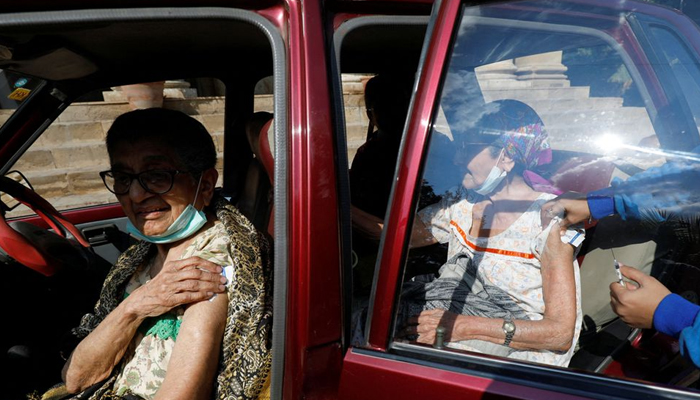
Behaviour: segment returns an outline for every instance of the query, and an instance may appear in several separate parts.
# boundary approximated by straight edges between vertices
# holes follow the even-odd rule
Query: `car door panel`
[[[454,49],[454,35],[469,28],[458,24],[463,4],[450,0],[437,3],[426,38],[420,73],[403,138],[400,161],[380,245],[380,256],[364,328],[365,343],[358,343],[345,354],[340,394],[341,398],[380,398],[400,394],[402,398],[431,398],[431,393],[440,393],[437,397],[474,396],[491,396],[509,398],[596,398],[608,395],[634,399],[647,391],[657,397],[672,398],[677,394],[665,387],[636,383],[593,374],[575,374],[563,369],[551,369],[525,366],[505,360],[501,362],[484,355],[480,363],[463,353],[460,357],[438,353],[428,347],[404,344],[402,340],[392,341],[396,312],[408,249],[409,238],[417,203],[417,195],[433,124],[443,111],[437,107],[439,93],[445,83],[448,57]],[[539,29],[569,38],[564,23],[568,21],[580,28],[570,30],[590,37],[589,45],[596,50],[601,46],[590,44],[599,39],[619,55],[630,76],[629,82],[636,86],[645,105],[639,112],[650,132],[658,133],[662,148],[675,149],[697,142],[695,129],[674,129],[687,122],[689,117],[688,107],[673,109],[682,116],[665,113],[670,108],[664,101],[675,96],[655,71],[656,63],[650,69],[645,47],[638,42],[633,28],[623,22],[610,38],[595,32],[596,27],[612,23],[606,12],[613,16],[616,11],[600,11],[603,16],[591,15],[589,20],[583,20],[572,2],[562,2],[552,14],[556,16],[559,25],[543,26],[538,18],[521,23],[517,28]],[[618,353],[607,360],[611,366],[606,373],[618,377],[632,377],[636,357],[627,354],[623,360]],[[536,15],[540,10],[536,2],[496,5],[494,9],[516,20],[518,15]],[[474,22],[497,25],[503,22],[493,19],[496,14],[481,14],[478,10],[468,14]],[[501,43],[494,47],[489,57],[501,51],[529,56],[528,49],[512,49]],[[580,65],[572,64],[571,76],[578,76]],[[561,113],[576,113],[578,105],[574,104]],[[372,384],[374,379],[384,379],[389,385]],[[553,132],[557,132],[558,124],[547,121]],[[595,114],[582,112],[579,117],[584,120]],[[462,44],[460,57],[471,50]],[[552,43],[543,43],[543,49],[552,50]],[[501,366],[494,375],[493,362]],[[626,351],[628,345],[619,347],[621,353]],[[486,94],[488,87],[482,83],[481,88]],[[573,120],[570,126],[583,122]],[[608,178],[603,186],[607,186],[612,178]],[[640,344],[631,337],[635,347]],[[642,136],[641,129],[633,134]],[[495,56],[494,64],[502,60]],[[600,284],[602,292],[608,286]],[[481,58],[483,65],[490,62]],[[626,97],[625,102],[636,102]],[[481,43],[472,42],[474,48]],[[628,168],[631,174],[638,172]]]

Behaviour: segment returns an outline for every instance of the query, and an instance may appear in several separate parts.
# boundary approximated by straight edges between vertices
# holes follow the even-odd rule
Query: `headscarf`
[[[552,154],[544,124],[536,112],[529,106],[519,101],[513,100],[498,100],[486,104],[481,115],[474,126],[480,142],[503,148],[506,155],[524,168],[523,177],[528,184],[536,190],[560,195],[560,190],[554,187],[551,182],[534,172],[537,168],[552,162]]]

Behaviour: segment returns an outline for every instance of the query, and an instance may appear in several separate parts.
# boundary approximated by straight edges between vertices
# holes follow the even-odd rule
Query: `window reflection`
[[[435,327],[445,328],[446,348],[486,353],[606,373],[613,356],[645,354],[648,358],[644,366],[622,364],[625,376],[668,383],[657,371],[665,367],[671,376],[693,366],[677,353],[664,352],[658,345],[659,335],[654,331],[635,331],[614,313],[610,305],[610,284],[617,281],[614,265],[615,260],[651,275],[682,296],[698,302],[700,238],[697,188],[700,176],[697,124],[686,124],[686,118],[693,122],[698,95],[694,87],[700,82],[694,55],[670,27],[654,28],[665,57],[650,72],[647,60],[627,51],[630,46],[619,39],[630,35],[624,16],[607,15],[604,19],[582,11],[574,19],[562,9],[571,6],[552,3],[551,13],[528,2],[509,4],[466,8],[444,80],[424,168],[422,191],[432,193],[437,203],[418,205],[397,319],[395,340],[413,343],[434,343]],[[522,194],[504,199],[498,193],[516,178],[509,170],[495,192],[477,192],[487,178],[497,176],[505,169],[504,147],[482,137],[487,132],[498,136],[528,131],[521,126],[487,127],[485,116],[502,106],[503,102],[522,102],[539,117],[551,148],[551,160],[534,168],[541,180],[526,185],[545,200],[563,193],[573,216],[574,205],[584,204],[587,215],[574,230],[587,238],[561,265],[571,265],[568,291],[550,293],[546,249],[557,247],[547,240],[548,224],[537,198]],[[528,302],[517,296],[515,288],[527,281],[506,258],[532,253],[541,282],[538,288],[543,298],[556,298],[556,306],[548,304],[544,310],[574,303],[581,317],[568,332],[573,347],[557,346],[543,338],[529,340],[521,335],[530,322],[548,321],[547,311],[525,316],[515,313],[483,311],[482,302],[501,295],[521,307]],[[420,258],[418,245],[433,240],[449,243],[445,262],[424,263]],[[527,231],[518,224],[532,217],[532,233],[520,238],[528,252],[506,241],[508,229]],[[560,356],[572,350],[571,358],[526,357],[524,353],[544,350]],[[512,318],[517,329],[509,342],[504,319]],[[592,198],[604,202],[606,208],[588,208]],[[470,346],[463,341],[482,340],[487,345]],[[480,182],[469,182],[469,175],[482,174]],[[474,334],[465,336],[458,331],[466,325]],[[502,258],[490,263],[482,262],[495,254]],[[663,95],[650,89],[661,82]],[[552,327],[550,339],[561,333]],[[460,323],[463,316],[469,317],[469,324]],[[428,267],[415,269],[415,263]]]

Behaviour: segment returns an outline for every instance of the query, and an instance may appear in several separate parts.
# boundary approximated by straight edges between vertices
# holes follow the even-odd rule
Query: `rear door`
[[[547,129],[554,159],[539,172],[556,193],[569,191],[590,192],[678,158],[680,148],[689,150],[700,144],[691,96],[660,74],[658,62],[672,66],[689,58],[654,59],[650,63],[650,44],[638,26],[649,14],[666,22],[664,26],[682,37],[686,48],[695,57],[698,31],[689,30],[686,18],[656,6],[636,6],[635,10],[616,8],[599,1],[507,2],[475,6],[467,2],[445,0],[436,4],[428,28],[418,78],[404,134],[389,210],[385,220],[371,296],[353,300],[353,345],[345,355],[339,397],[344,398],[400,398],[411,399],[495,396],[501,398],[693,398],[697,396],[687,372],[695,369],[686,364],[662,375],[661,357],[677,357],[653,346],[645,348],[646,360],[636,352],[646,339],[616,318],[609,308],[610,267],[615,257],[655,275],[663,263],[678,263],[670,254],[678,250],[661,228],[636,225],[616,219],[588,229],[588,247],[580,255],[582,325],[577,350],[567,368],[421,344],[404,337],[398,311],[404,282],[425,272],[427,261],[410,248],[411,230],[420,210],[428,203],[459,195],[462,176],[455,165],[455,137],[467,132],[479,109],[502,100],[521,101],[536,111]],[[685,75],[685,84],[697,81]],[[673,26],[684,25],[683,33]]]

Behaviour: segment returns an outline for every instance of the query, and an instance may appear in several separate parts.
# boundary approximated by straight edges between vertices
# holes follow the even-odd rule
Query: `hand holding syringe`
[[[618,279],[618,283],[624,287],[625,287],[625,282],[624,284],[623,276],[620,269],[620,265],[616,259],[614,259],[614,266]]]

